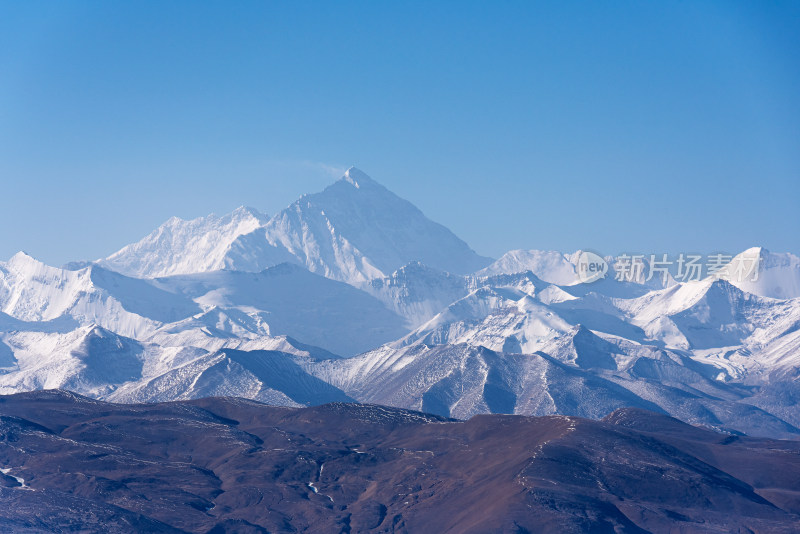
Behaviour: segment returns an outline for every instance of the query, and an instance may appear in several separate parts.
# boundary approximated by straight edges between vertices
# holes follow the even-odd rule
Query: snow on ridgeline
[[[574,264],[580,252],[572,254],[565,254],[555,251],[527,250],[511,250],[487,267],[477,272],[478,276],[484,276],[502,274],[509,274],[530,271],[543,280],[552,284],[561,285],[571,285],[578,282]]]
[[[65,332],[81,326],[96,325],[120,335],[165,346],[185,346],[213,350],[271,337],[288,336],[297,340],[296,345],[308,344],[310,352],[351,356],[395,339],[407,333],[403,318],[395,314],[376,298],[352,286],[317,275],[295,264],[280,264],[258,273],[219,271],[150,279],[132,278],[93,264],[74,270],[51,267],[23,253],[18,253],[9,261],[0,263],[0,340],[16,331]],[[0,345],[0,366],[8,358]]]
[[[800,298],[800,257],[790,253],[774,253],[762,247],[752,247],[733,257],[729,263],[721,269],[722,277],[740,289],[758,296],[781,299]],[[575,270],[580,251],[565,255],[556,251],[526,250],[511,250],[487,267],[477,272],[479,276],[498,274],[511,274],[530,271],[546,282],[561,286],[580,286]],[[606,280],[584,285],[585,290],[609,294],[618,293],[624,284],[616,283],[613,271]],[[627,284],[628,286],[639,285],[641,290],[658,290],[676,284],[672,278],[664,285],[656,277],[648,283],[640,279]],[[753,264],[759,266],[758,276],[752,277]],[[645,266],[641,274],[647,273],[648,258],[642,260]]]
[[[725,276],[732,284],[746,292],[761,296],[782,299],[800,298],[800,257],[789,253],[773,253],[762,247],[753,247],[735,256],[725,269],[729,276]],[[739,272],[747,273],[755,261],[759,266],[759,273],[755,280],[749,276],[745,276],[740,280],[735,274]]]
[[[187,221],[172,219],[148,236],[99,262],[111,269],[138,277],[155,277],[174,274],[186,274],[226,268],[254,273],[283,262],[297,263],[318,274],[357,286],[368,284],[372,279],[385,277],[411,261],[419,261],[433,268],[460,274],[468,274],[488,265],[491,260],[478,255],[464,242],[443,226],[430,220],[411,203],[399,197],[357,169],[351,167],[342,178],[319,193],[305,195],[270,219],[250,209],[240,208],[231,214],[220,218],[213,216]]]
[[[68,270],[49,266],[21,252],[6,262],[0,262],[0,311],[17,320],[41,325],[45,329],[49,321],[69,326],[96,324],[125,336],[144,338],[151,334],[163,324],[175,321],[200,312],[199,306],[187,298],[159,289],[147,281],[128,277],[93,264],[78,270]]]
[[[211,215],[186,221],[177,217],[171,218],[150,234],[138,242],[127,246],[105,259],[97,260],[99,264],[120,273],[136,277],[155,277],[214,270],[226,267],[226,255],[232,243],[239,237],[249,233],[265,224],[269,218],[252,208],[241,207],[222,217]]]

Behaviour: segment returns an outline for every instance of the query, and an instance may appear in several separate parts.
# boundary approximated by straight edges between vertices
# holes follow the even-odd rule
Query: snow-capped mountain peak
[[[363,186],[369,187],[379,185],[365,173],[355,167],[350,167],[345,173],[341,180],[348,183],[357,189],[359,189]]]
[[[554,251],[526,250],[511,250],[487,267],[477,273],[479,275],[509,274],[530,271],[546,282],[559,285],[571,285],[577,283],[578,279],[575,269],[575,263],[579,254],[567,255]]]
[[[724,270],[724,277],[737,287],[747,292],[767,297],[783,299],[800,297],[800,257],[787,253],[773,253],[762,247],[752,247],[735,256]]]
[[[28,272],[46,267],[46,265],[24,251],[19,251],[10,258],[5,264],[6,268],[15,270],[16,272],[23,273]]]
[[[430,220],[411,203],[399,197],[358,169],[350,167],[343,177],[318,193],[305,195],[270,219],[251,208],[240,208],[222,218],[212,215],[187,221],[173,217],[139,242],[127,246],[98,263],[124,274],[152,278],[177,274],[187,274],[224,269],[257,272],[283,262],[297,263],[318,274],[359,287],[367,286],[372,279],[384,277],[411,261],[420,261],[434,268],[460,274],[468,274],[487,265],[491,260],[478,255],[464,242],[443,226]]]
[[[242,206],[221,218],[213,214],[189,220],[172,217],[150,234],[138,242],[127,246],[98,263],[108,268],[127,275],[141,277],[154,277],[219,269],[225,267],[225,257],[232,242],[242,235],[249,233],[265,224],[269,218],[254,209]]]

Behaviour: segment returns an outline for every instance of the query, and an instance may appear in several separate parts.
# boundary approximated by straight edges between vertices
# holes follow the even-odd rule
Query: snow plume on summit
[[[460,274],[470,273],[488,264],[489,260],[478,255],[464,242],[443,226],[430,220],[411,203],[399,197],[357,169],[351,167],[342,178],[319,193],[304,196],[276,215],[263,227],[252,234],[263,239],[272,251],[286,250],[300,263],[313,272],[355,285],[363,285],[373,279],[385,277],[412,261],[418,261],[437,269]],[[267,255],[261,258],[237,256],[237,250],[252,250],[251,246],[238,248],[234,245],[230,260],[231,267],[248,270],[259,270],[270,265],[275,260]],[[243,236],[239,241],[253,241],[252,236]]]

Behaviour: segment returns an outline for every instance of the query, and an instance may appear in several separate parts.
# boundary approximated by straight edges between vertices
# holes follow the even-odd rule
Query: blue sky
[[[22,249],[51,264],[104,256],[141,237],[174,214],[186,218],[229,211],[244,203],[273,214],[302,194],[319,190],[353,163],[457,233],[482,254],[498,256],[510,248],[593,249],[609,255],[621,252],[738,251],[758,243],[776,251],[800,252],[800,3],[750,2],[158,2],[0,2],[0,259]]]

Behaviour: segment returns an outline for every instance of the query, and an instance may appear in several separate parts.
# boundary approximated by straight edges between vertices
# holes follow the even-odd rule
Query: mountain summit
[[[354,188],[360,189],[362,185],[367,187],[372,186],[379,186],[379,184],[373,180],[365,173],[355,167],[350,167],[339,181],[350,183]]]
[[[188,221],[173,218],[141,241],[126,247],[101,262],[105,266],[129,275],[148,277],[208,271],[224,268],[256,272],[283,262],[297,263],[318,274],[355,285],[364,285],[373,279],[385,277],[404,265],[416,260],[443,271],[466,274],[486,266],[491,260],[478,255],[464,242],[443,226],[430,220],[414,205],[396,195],[353,166],[337,181],[321,192],[303,196],[271,219],[242,208],[222,218],[212,216]]]
[[[762,247],[752,247],[734,257],[725,269],[725,277],[735,286],[745,291],[758,295],[781,299],[787,299],[800,297],[800,258],[790,253],[773,253]],[[757,269],[757,275],[753,269]]]
[[[222,269],[225,265],[225,256],[232,242],[238,237],[262,226],[268,221],[268,217],[254,209],[242,206],[221,218],[213,214],[186,221],[177,217],[172,217],[143,239],[127,246],[98,263],[105,267],[129,276],[142,277],[154,277]]]

